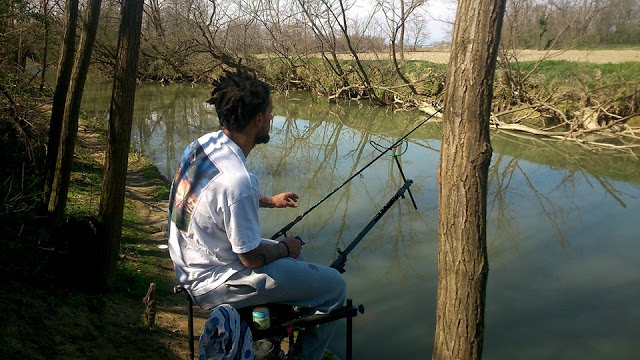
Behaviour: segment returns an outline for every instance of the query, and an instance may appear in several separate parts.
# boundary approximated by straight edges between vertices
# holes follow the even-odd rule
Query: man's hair
[[[213,82],[214,89],[211,94],[211,98],[206,102],[215,106],[220,125],[229,130],[236,131],[241,131],[245,129],[253,117],[260,113],[264,113],[268,107],[270,94],[270,90],[268,85],[262,81],[257,79],[256,74],[250,74],[246,67],[238,65],[235,72],[224,70],[224,74]]]

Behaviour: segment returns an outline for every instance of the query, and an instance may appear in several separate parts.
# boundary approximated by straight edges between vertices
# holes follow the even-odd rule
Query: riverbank
[[[80,117],[66,212],[70,224],[58,238],[45,233],[45,218],[39,204],[42,180],[39,172],[44,156],[23,150],[24,143],[41,144],[46,143],[46,131],[50,110],[45,106],[39,111],[30,112],[30,125],[39,136],[23,139],[9,134],[0,139],[1,150],[14,149],[1,154],[8,167],[2,170],[2,184],[22,184],[17,194],[4,187],[0,188],[5,201],[0,208],[0,223],[5,231],[5,237],[0,239],[0,267],[7,276],[0,298],[0,354],[1,359],[115,359],[190,359],[188,334],[187,301],[184,294],[174,294],[175,275],[168,251],[166,224],[170,184],[153,163],[133,148],[129,154],[121,244],[116,278],[111,289],[97,292],[91,284],[91,259],[102,255],[85,251],[88,238],[83,235],[92,233],[90,221],[98,215],[106,142],[106,119]],[[157,305],[154,326],[148,328],[145,323],[145,308],[142,303],[151,283],[155,284]],[[209,313],[194,306],[195,348],[198,344],[197,338]],[[12,111],[0,111],[0,129],[10,129]],[[78,243],[84,252],[78,255],[73,250]],[[336,359],[328,351],[325,359]]]
[[[131,153],[129,159],[122,244],[117,279],[112,289],[99,293],[83,290],[84,285],[73,282],[85,270],[74,266],[73,260],[43,249],[32,231],[19,231],[17,239],[5,239],[2,243],[4,273],[10,276],[0,297],[0,307],[5,310],[0,314],[0,358],[10,359],[21,358],[36,359],[69,358],[111,359],[116,358],[139,359],[189,359],[187,331],[186,300],[182,294],[172,294],[175,276],[166,246],[166,215],[168,186],[153,164],[138,154]],[[68,207],[69,217],[95,216],[99,202],[105,144],[104,127],[95,119],[82,119],[78,136]],[[156,284],[157,308],[156,325],[149,330],[144,324],[144,308],[141,303],[151,282]],[[201,328],[208,314],[195,308],[195,329]],[[61,256],[66,263],[62,267],[56,259]],[[27,226],[37,228],[38,218]]]

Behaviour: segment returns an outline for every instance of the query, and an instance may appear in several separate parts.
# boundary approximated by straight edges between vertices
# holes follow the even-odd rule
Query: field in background
[[[515,52],[518,61],[536,61],[541,59],[596,63],[602,64],[611,63],[634,62],[640,62],[640,49],[621,49],[619,50],[611,49],[605,50],[555,50],[551,51],[527,50],[519,50]],[[405,52],[405,60],[418,60],[444,64],[448,63],[449,51],[437,51]],[[362,53],[358,55],[361,60],[384,60],[388,59],[388,54],[384,53]],[[341,54],[338,58],[345,59],[352,59],[351,54]]]

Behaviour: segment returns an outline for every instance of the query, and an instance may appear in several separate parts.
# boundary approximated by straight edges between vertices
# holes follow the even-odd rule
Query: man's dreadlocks
[[[232,131],[241,131],[245,129],[253,117],[260,113],[264,113],[268,107],[270,94],[270,90],[267,84],[257,78],[254,74],[250,74],[246,67],[238,65],[236,72],[225,70],[223,75],[219,78],[213,81],[214,90],[212,91],[211,96],[207,103],[214,105],[217,113],[220,125]]]

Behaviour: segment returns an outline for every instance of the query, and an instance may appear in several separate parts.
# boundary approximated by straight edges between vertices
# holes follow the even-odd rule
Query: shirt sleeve
[[[228,210],[225,214],[225,230],[234,253],[241,254],[248,252],[258,247],[261,241],[259,225],[258,208],[258,199],[249,195],[245,195],[237,201],[229,206]]]

